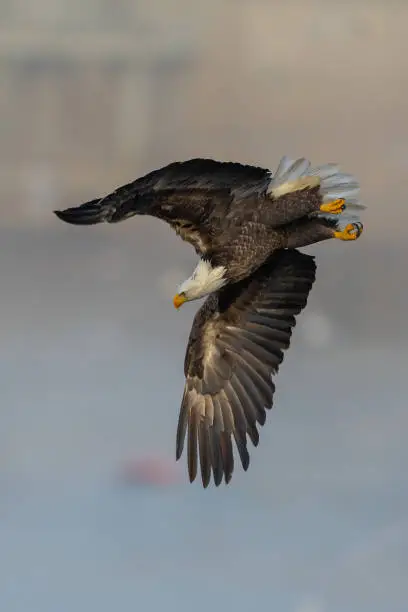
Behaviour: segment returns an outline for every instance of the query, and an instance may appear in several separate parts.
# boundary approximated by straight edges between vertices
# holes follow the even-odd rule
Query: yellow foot
[[[334,238],[336,238],[344,241],[355,240],[360,236],[363,230],[363,225],[359,222],[355,223],[351,223],[346,226],[343,230],[334,232]]]
[[[345,200],[341,198],[325,203],[323,203],[320,207],[320,211],[323,212],[333,214],[340,214],[345,208]]]

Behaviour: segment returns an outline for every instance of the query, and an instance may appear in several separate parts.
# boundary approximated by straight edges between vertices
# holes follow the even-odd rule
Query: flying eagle
[[[105,222],[114,223],[135,215],[149,215],[167,222],[182,239],[192,244],[200,258],[192,275],[182,283],[173,301],[177,309],[185,302],[208,296],[196,314],[189,338],[184,365],[185,383],[177,430],[176,457],[181,458],[186,435],[189,479],[194,482],[200,464],[203,487],[207,487],[212,474],[216,486],[230,481],[234,467],[233,438],[244,470],[249,466],[247,436],[256,447],[260,438],[257,426],[266,423],[266,409],[272,408],[275,386],[272,379],[283,359],[283,351],[288,348],[297,316],[306,305],[315,277],[315,258],[299,252],[297,248],[332,238],[348,241],[356,240],[363,230],[356,214],[363,208],[358,199],[359,185],[352,175],[342,173],[336,164],[327,164],[312,168],[308,160],[283,157],[274,175],[267,169],[237,163],[200,159],[172,163],[115,190],[107,196],[55,213],[62,220],[70,224],[89,225]]]

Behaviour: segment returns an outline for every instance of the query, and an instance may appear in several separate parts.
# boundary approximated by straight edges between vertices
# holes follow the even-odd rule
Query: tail
[[[281,159],[277,169],[271,180],[268,191],[274,190],[281,185],[295,181],[308,177],[318,177],[320,184],[320,193],[324,202],[332,201],[340,198],[345,200],[345,209],[342,215],[342,220],[346,220],[354,221],[358,220],[358,211],[363,210],[367,207],[362,205],[359,198],[360,185],[353,175],[342,173],[339,166],[336,164],[330,163],[319,166],[313,168],[308,160],[304,158],[300,158],[294,161],[286,156]],[[318,213],[319,217],[331,218],[333,216],[322,213]]]

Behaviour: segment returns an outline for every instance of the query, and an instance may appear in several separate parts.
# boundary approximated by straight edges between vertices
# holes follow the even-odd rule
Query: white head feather
[[[227,283],[227,279],[225,278],[226,268],[222,266],[213,267],[209,261],[202,259],[200,259],[192,275],[181,284],[177,293],[184,295],[188,301],[200,298],[204,296],[219,290],[223,286]]]

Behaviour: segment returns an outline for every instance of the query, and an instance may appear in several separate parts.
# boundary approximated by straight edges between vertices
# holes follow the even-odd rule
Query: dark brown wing
[[[220,231],[222,221],[229,210],[233,201],[233,197],[228,189],[213,190],[194,188],[184,189],[164,189],[157,192],[143,193],[127,198],[125,194],[119,190],[101,199],[96,199],[78,206],[60,211],[54,211],[58,218],[68,223],[76,225],[92,225],[104,222],[109,223],[117,223],[135,215],[148,215],[161,219],[169,224],[181,238],[194,246],[198,254],[204,254],[211,245],[213,236]]]
[[[259,440],[257,425],[265,424],[266,410],[272,407],[275,386],[270,376],[277,372],[283,358],[283,350],[289,347],[292,330],[296,322],[295,318],[305,306],[315,278],[314,258],[294,250],[284,250],[274,253],[269,260],[250,277],[234,285],[228,285],[218,293],[211,295],[197,313],[191,331],[185,359],[185,371],[186,381],[177,430],[177,459],[181,458],[186,434],[188,429],[188,467],[190,482],[196,479],[199,460],[204,488],[208,485],[212,471],[215,484],[219,486],[224,476],[226,484],[230,481],[234,467],[232,437],[235,442],[244,471],[249,467],[249,456],[247,448],[247,435],[256,447]]]
[[[228,189],[235,198],[240,199],[265,193],[269,186],[271,175],[269,169],[233,162],[224,162],[211,159],[196,158],[184,161],[171,163],[140,178],[130,184],[128,188],[132,186],[140,193],[154,191],[169,190],[203,189],[209,191],[223,189]]]
[[[202,253],[203,241],[208,243],[208,233],[228,212],[233,202],[241,202],[248,197],[255,199],[261,194],[265,194],[270,182],[270,171],[262,168],[230,162],[221,162],[209,159],[193,159],[188,161],[172,163],[118,188],[106,196],[60,211],[54,211],[58,218],[68,223],[78,225],[91,225],[103,222],[115,223],[139,214],[145,214],[155,216],[169,223],[182,238],[193,244],[198,252]],[[214,218],[209,221],[211,214]]]

